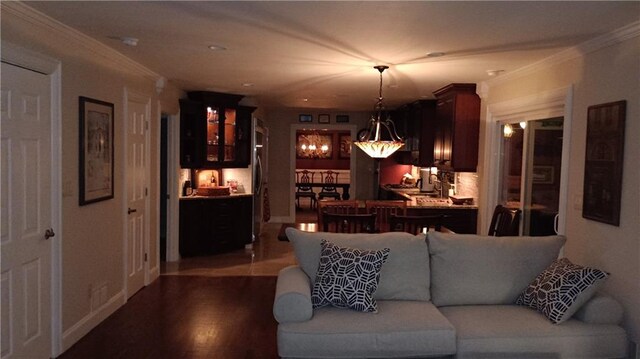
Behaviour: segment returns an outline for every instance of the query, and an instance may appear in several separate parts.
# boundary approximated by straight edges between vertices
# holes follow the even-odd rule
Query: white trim
[[[2,11],[17,17],[34,27],[43,28],[48,32],[59,38],[63,38],[70,46],[79,46],[99,57],[106,59],[108,63],[112,64],[113,68],[120,70],[124,69],[130,72],[155,81],[163,77],[162,76],[139,63],[134,61],[112,48],[86,35],[81,32],[50,17],[34,9],[23,2],[19,1],[2,1]]]
[[[71,327],[62,333],[62,342],[61,340],[62,350],[59,354],[67,350],[89,332],[126,303],[126,298],[124,290],[117,293],[112,297],[103,305],[95,310],[92,311],[78,321]]]
[[[582,57],[587,54],[622,42],[635,37],[640,36],[640,20],[622,27],[608,33],[594,38],[572,47],[554,54],[539,61],[504,74],[487,81],[488,87],[493,86],[541,71],[563,62]]]
[[[500,136],[499,125],[503,123],[509,123],[556,117],[563,117],[563,141],[559,203],[559,233],[563,234],[566,227],[568,192],[568,178],[571,138],[571,130],[573,95],[573,86],[566,87],[493,104],[487,106],[485,140],[485,147],[484,162],[488,172],[483,174],[482,193],[487,193],[487,198],[479,208],[480,214],[480,229],[488,228],[492,213],[497,202],[499,181],[490,181],[489,179],[499,174]]]
[[[156,117],[155,134],[156,142],[155,151],[156,155],[155,157],[157,172],[153,176],[157,178],[155,192],[157,195],[156,199],[157,201],[155,205],[158,206],[158,211],[156,211],[155,222],[158,235],[152,240],[156,241],[156,249],[155,253],[149,253],[149,258],[154,255],[155,259],[155,266],[148,269],[148,281],[146,284],[153,282],[159,276],[160,256],[160,218],[161,214],[160,212],[159,201],[167,201],[160,189],[161,176],[165,174],[160,173],[161,165],[161,139],[162,117],[162,110],[161,101],[157,99],[156,108]],[[151,118],[149,118],[149,129],[147,136],[151,132],[152,124]],[[151,193],[149,193],[149,198],[151,197]],[[149,167],[149,174],[150,172],[150,166]]]
[[[333,130],[350,130],[352,138],[355,138],[357,134],[357,126],[352,124],[291,124],[290,129],[290,138],[289,143],[293,145],[293,148],[290,152],[290,158],[289,162],[290,166],[289,177],[289,194],[295,194],[295,182],[293,179],[295,178],[296,160],[296,153],[295,148],[296,138],[295,138],[297,130],[312,129],[318,130],[322,129]],[[356,162],[356,156],[352,153],[350,160],[350,186],[349,190],[350,198],[355,198],[355,194],[357,189]],[[295,195],[290,197],[289,208],[289,214],[288,221],[281,223],[295,222]],[[270,222],[277,222],[273,216]]]
[[[51,247],[51,319],[51,356],[55,357],[62,353],[61,347],[62,343],[62,245],[63,238],[62,215],[62,125],[61,102],[62,91],[61,87],[62,77],[61,61],[42,54],[2,40],[1,57],[3,61],[42,73],[48,76],[50,81],[51,151],[51,171],[50,175],[51,181],[51,226],[56,234]]]
[[[168,213],[167,230],[167,239],[166,258],[167,262],[180,260],[179,249],[179,220],[180,174],[179,154],[180,148],[180,139],[179,135],[180,131],[180,115],[169,115],[167,146],[167,189],[170,195],[167,208]]]

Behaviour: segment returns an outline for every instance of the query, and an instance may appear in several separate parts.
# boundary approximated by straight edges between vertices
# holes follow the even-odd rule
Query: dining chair
[[[319,199],[328,198],[326,197],[333,198],[339,200],[341,197],[334,185],[338,182],[338,174],[340,173],[330,170],[325,171],[321,171],[320,174],[321,178],[321,182],[324,184],[319,193],[318,196]]]
[[[521,210],[519,209],[510,209],[498,204],[493,213],[488,233],[489,236],[519,236],[519,229]]]
[[[418,234],[425,233],[430,230],[441,231],[444,219],[448,216],[442,215],[412,216],[396,215],[392,214],[389,218],[390,231],[396,231],[407,232],[413,234]]]
[[[322,213],[345,214],[357,214],[358,210],[358,200],[330,200],[322,199],[317,201],[318,215],[317,219],[318,221],[318,228],[323,228]]]
[[[365,202],[366,212],[370,214],[376,214],[376,232],[386,232],[390,231],[389,221],[390,215],[406,215],[406,210],[407,202],[402,200],[367,200]]]
[[[324,212],[322,213],[323,219],[323,226],[322,228],[324,232],[345,233],[375,233],[376,214],[338,214]]]
[[[296,208],[300,208],[300,198],[310,198],[310,208],[314,209],[317,201],[316,194],[313,190],[313,187],[308,184],[313,183],[313,178],[316,173],[306,170],[296,171],[296,191],[295,196],[296,204]]]

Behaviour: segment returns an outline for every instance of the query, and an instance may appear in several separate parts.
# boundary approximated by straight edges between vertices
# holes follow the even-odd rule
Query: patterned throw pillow
[[[386,261],[390,250],[386,248],[379,250],[364,250],[340,247],[324,239],[321,242],[321,257],[311,297],[313,309],[330,305],[341,308],[349,308],[362,312],[377,312],[377,304],[373,296],[378,286],[381,268]]]
[[[568,319],[587,301],[593,296],[608,274],[600,270],[573,264],[566,257],[555,261],[541,273],[534,280],[517,299],[516,304],[529,306],[546,316],[553,324],[558,324]]]

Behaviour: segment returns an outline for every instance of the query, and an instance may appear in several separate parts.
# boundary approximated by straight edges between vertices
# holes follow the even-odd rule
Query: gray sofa
[[[278,352],[282,358],[420,358],[443,357],[468,358],[621,358],[626,356],[627,340],[625,332],[618,324],[622,319],[622,307],[611,297],[597,294],[584,303],[570,319],[560,324],[552,324],[545,316],[530,308],[514,304],[518,295],[556,258],[566,239],[561,236],[537,237],[488,237],[434,233],[416,236],[406,233],[359,234],[309,233],[290,228],[286,233],[293,246],[299,264],[285,268],[279,274],[273,311],[278,324]],[[374,295],[378,305],[378,313],[364,313],[332,307],[312,309],[311,293],[320,257],[320,239],[326,239],[340,246],[372,250],[390,248],[390,253],[380,273],[379,285]]]

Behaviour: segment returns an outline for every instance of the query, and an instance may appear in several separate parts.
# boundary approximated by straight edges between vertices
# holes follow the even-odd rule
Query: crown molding
[[[26,22],[32,26],[40,28],[64,40],[77,45],[111,63],[113,67],[120,70],[124,69],[128,71],[146,78],[156,81],[162,76],[110,47],[79,31],[52,18],[32,8],[26,4],[20,1],[3,1],[1,5],[4,16],[10,14]]]
[[[537,62],[525,66],[490,80],[484,81],[485,85],[489,87],[493,86],[528,75],[567,61],[581,57],[585,55],[630,39],[636,37],[640,36],[640,21],[637,21],[617,29],[611,32],[586,41],[580,44],[557,53]]]

